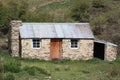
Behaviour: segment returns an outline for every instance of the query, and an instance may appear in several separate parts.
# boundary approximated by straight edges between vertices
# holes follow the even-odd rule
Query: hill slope
[[[31,59],[25,59],[17,58],[13,58],[9,56],[4,54],[0,54],[0,74],[3,74],[1,75],[0,76],[0,80],[119,80],[120,78],[120,72],[119,65],[120,67],[119,61],[120,63],[120,58],[113,62],[108,62],[97,59],[85,61],[79,60],[81,61],[71,61],[67,60],[59,61],[46,61]],[[4,77],[4,79],[1,78]],[[2,63],[1,61],[2,59]]]
[[[25,22],[89,22],[94,33],[98,39],[103,39],[108,41],[113,42],[119,45],[120,43],[120,5],[120,1],[118,0],[26,0],[1,0],[0,3],[0,27],[1,37],[3,33],[3,37],[8,31],[9,20],[18,19],[19,19]]]

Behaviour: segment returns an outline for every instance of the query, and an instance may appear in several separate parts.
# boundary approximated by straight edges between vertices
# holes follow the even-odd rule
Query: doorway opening
[[[104,60],[105,54],[105,44],[96,42],[94,42],[94,57]]]

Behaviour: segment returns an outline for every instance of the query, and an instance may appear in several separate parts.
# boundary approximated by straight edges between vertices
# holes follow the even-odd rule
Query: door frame
[[[105,44],[104,43],[94,42],[94,55],[93,53],[94,57],[101,59],[102,60],[106,59],[105,58]],[[101,50],[102,50],[102,51],[101,52]]]
[[[61,54],[62,54],[62,39],[56,39],[56,38],[55,39],[53,38],[53,39],[50,39],[50,58],[51,60],[60,60],[61,59]],[[55,48],[53,49],[53,48]],[[55,49],[55,50],[54,49]]]

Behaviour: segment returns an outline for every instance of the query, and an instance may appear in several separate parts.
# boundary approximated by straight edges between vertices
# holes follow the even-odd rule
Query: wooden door
[[[60,60],[61,56],[62,44],[62,39],[51,39],[50,46],[50,56],[52,60]]]

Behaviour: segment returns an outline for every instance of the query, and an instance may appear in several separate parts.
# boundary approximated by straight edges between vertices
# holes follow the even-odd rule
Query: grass
[[[120,78],[120,68],[119,70],[120,62],[120,57],[118,57],[118,59],[116,61],[112,62],[103,61],[98,59],[95,59],[87,61],[81,61],[83,60],[77,61],[73,61],[65,60],[57,62],[47,61],[38,60],[34,59],[29,59],[13,58],[6,54],[0,54],[0,57],[2,61],[2,63],[4,67],[4,78],[5,76],[10,77],[15,77],[16,80],[48,80],[46,79],[54,80],[58,80],[56,79],[63,80],[119,80]],[[29,5],[28,10],[25,12],[31,13],[32,16],[30,18],[29,15],[27,15],[23,15],[28,19],[26,21],[37,21],[37,19],[35,19],[39,16],[39,18],[38,19],[41,19],[43,13],[45,16],[43,15],[43,19],[46,15],[50,15],[50,22],[76,22],[72,19],[71,18],[71,8],[75,7],[73,6],[73,2],[75,1],[69,0],[58,0],[61,2],[55,2],[57,0],[28,0],[27,2]],[[112,0],[108,1],[106,0],[109,5],[108,6],[108,7],[112,8],[108,11],[103,12],[98,10],[99,11],[92,11],[91,9],[91,15],[90,15],[92,19],[90,21],[91,24],[95,24],[95,21],[99,26],[99,23],[104,24],[107,18],[106,17],[112,18],[113,20],[118,17],[116,17],[120,9],[120,5],[119,1],[114,1]],[[2,39],[0,39],[0,51],[3,52],[7,52],[7,43],[6,38]],[[6,0],[2,2],[4,5],[9,6],[8,3],[12,0]],[[48,16],[44,19],[47,20]],[[53,1],[53,3],[48,3],[52,1]],[[89,2],[93,0],[88,0]],[[40,22],[42,21],[40,20],[38,20]],[[0,76],[1,78],[1,74],[0,72]],[[33,11],[31,11],[32,8]],[[114,15],[114,16],[112,15],[113,13]],[[27,16],[29,17],[27,18],[26,16]],[[33,17],[33,19],[31,18],[32,17]],[[17,70],[16,68],[17,65]],[[8,79],[10,78],[5,78]],[[37,17],[36,15],[37,13]],[[41,17],[40,15],[41,13]]]
[[[64,60],[62,61],[48,61],[33,59],[29,59],[15,58],[8,56],[10,55],[4,54],[0,54],[1,61],[4,65],[9,66],[10,70],[7,67],[7,71],[5,66],[4,68],[4,75],[8,75],[8,77],[13,77],[17,80],[50,80],[119,80],[120,78],[120,68],[119,70],[120,63],[120,59],[119,57],[116,61],[110,62],[104,61],[97,59],[90,60],[86,61],[81,60],[77,61]],[[17,66],[19,70],[16,70],[15,66],[17,65],[19,66]],[[12,65],[9,64],[11,63]],[[12,71],[11,69],[12,66]]]

